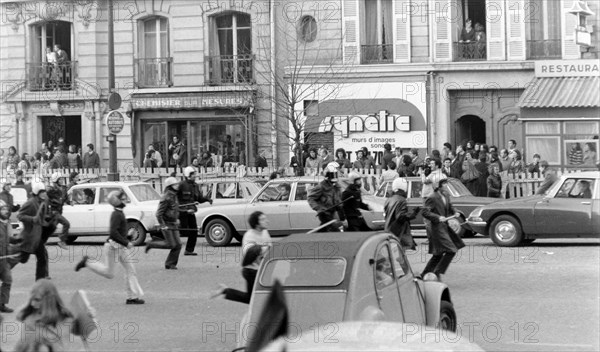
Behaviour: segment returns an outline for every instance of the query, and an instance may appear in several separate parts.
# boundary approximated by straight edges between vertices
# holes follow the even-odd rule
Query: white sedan
[[[110,218],[113,208],[106,200],[107,195],[112,191],[119,190],[124,191],[127,196],[126,205],[124,212],[127,220],[129,233],[133,235],[131,241],[136,245],[144,244],[147,233],[156,231],[158,223],[155,215],[160,199],[160,195],[150,184],[138,182],[134,183],[126,182],[101,182],[90,184],[80,184],[72,187],[68,193],[68,199],[63,208],[63,215],[71,224],[68,241],[70,244],[79,236],[107,236],[109,232],[109,226]],[[55,235],[63,231],[60,227],[56,230]]]

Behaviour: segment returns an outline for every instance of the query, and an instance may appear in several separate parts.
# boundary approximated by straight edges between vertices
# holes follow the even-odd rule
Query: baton
[[[333,219],[335,220],[330,220],[330,221],[315,228],[305,233],[308,234],[314,233],[316,232],[328,226],[329,226],[338,221],[338,220]]]
[[[181,207],[186,206],[195,205],[197,206],[201,204],[198,202],[191,202],[193,203],[180,204],[177,206]]]
[[[0,260],[4,259],[13,258],[20,256],[20,253],[16,253],[14,254],[2,256],[0,256]]]
[[[343,200],[337,204],[333,206],[322,211],[318,212],[316,216],[318,216],[318,214],[324,212],[328,212],[332,210],[333,210],[347,201],[354,198],[355,197],[351,196]]]

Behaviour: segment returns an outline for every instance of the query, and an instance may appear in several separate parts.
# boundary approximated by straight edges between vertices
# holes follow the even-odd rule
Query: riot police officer
[[[208,202],[212,204],[212,199],[206,198],[203,196],[198,186],[195,182],[196,170],[193,166],[189,166],[184,169],[184,179],[180,181],[177,196],[179,204],[179,217],[181,230],[181,234],[188,237],[184,253],[184,255],[194,256],[198,254],[194,252],[196,244],[198,232],[197,227],[197,223],[195,213],[197,211],[196,202],[201,203]]]

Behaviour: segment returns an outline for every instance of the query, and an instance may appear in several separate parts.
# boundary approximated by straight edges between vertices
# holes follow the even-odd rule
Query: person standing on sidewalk
[[[200,203],[209,202],[212,206],[213,200],[203,196],[198,186],[195,182],[196,170],[193,166],[189,166],[184,169],[184,180],[180,181],[177,196],[179,204],[179,218],[181,230],[181,234],[187,236],[187,241],[184,253],[187,256],[196,256],[195,249],[198,234],[197,223],[195,215],[197,211],[196,202]]]
[[[84,256],[75,268],[76,272],[86,267],[95,273],[106,278],[110,279],[114,278],[114,271],[115,263],[119,262],[126,271],[125,280],[126,278],[127,295],[126,304],[143,304],[146,302],[140,298],[144,295],[143,291],[139,284],[134,266],[131,260],[133,256],[131,252],[133,245],[127,238],[127,222],[123,210],[127,196],[123,191],[111,191],[107,197],[108,203],[114,207],[110,220],[110,231],[108,240],[104,245],[105,264],[88,261],[88,257]]]
[[[443,190],[443,186],[448,180],[444,179],[439,181],[434,191],[426,200],[422,214],[424,218],[430,221],[431,230],[429,238],[429,254],[434,255],[428,262],[422,273],[422,277],[431,272],[436,275],[439,281],[441,281],[441,277],[446,271],[457,251],[465,245],[462,241],[448,226],[448,220],[452,218],[460,215],[454,208],[447,193]]]
[[[177,198],[177,194],[179,187],[179,183],[175,177],[170,177],[165,180],[165,191],[160,201],[156,216],[165,239],[161,241],[153,240],[146,245],[145,253],[148,253],[151,248],[164,249],[171,249],[165,262],[165,269],[170,270],[176,270],[179,257],[182,245],[178,228],[179,222],[179,206]]]
[[[359,209],[363,209],[368,211],[372,210],[369,206],[362,201],[361,189],[362,183],[361,175],[356,172],[351,172],[348,176],[348,180],[349,184],[342,194],[342,199],[346,199],[350,198],[349,200],[343,203],[343,210],[348,223],[348,231],[372,231],[365,221]]]

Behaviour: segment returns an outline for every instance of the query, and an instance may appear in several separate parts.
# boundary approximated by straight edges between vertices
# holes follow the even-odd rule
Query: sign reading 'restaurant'
[[[535,61],[535,77],[596,77],[600,76],[599,60],[554,60],[552,61]]]

